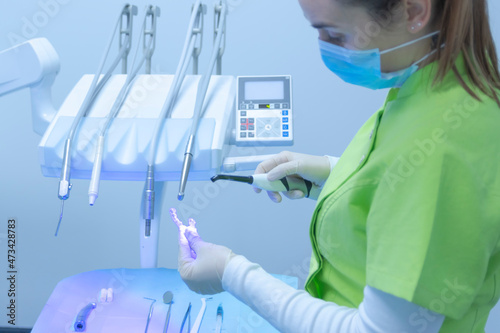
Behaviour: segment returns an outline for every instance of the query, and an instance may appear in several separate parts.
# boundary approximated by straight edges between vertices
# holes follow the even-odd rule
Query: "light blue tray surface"
[[[232,333],[246,333],[257,332],[262,333],[279,332],[248,307],[226,292],[212,296],[202,296],[190,291],[181,279],[179,273],[172,269],[158,268],[160,269],[120,269],[100,270],[84,273],[64,279],[58,284],[47,302],[35,324],[32,333],[58,333],[75,332],[72,328],[75,318],[79,311],[89,303],[98,301],[97,297],[102,288],[114,288],[114,299],[112,303],[99,303],[88,319],[86,332],[90,333],[103,332],[135,332],[140,333],[144,332],[151,302],[143,297],[156,299],[152,318],[149,326],[148,333],[162,333],[164,325],[168,306],[163,303],[163,294],[167,291],[172,291],[174,296],[168,332],[179,333],[181,323],[190,301],[192,305],[191,314],[191,324],[193,324],[201,307],[201,297],[213,297],[207,304],[206,312],[199,333],[214,333],[216,325],[216,312],[218,305],[222,303],[224,313],[223,332]],[[275,276],[293,287],[297,288],[297,278],[282,276]]]

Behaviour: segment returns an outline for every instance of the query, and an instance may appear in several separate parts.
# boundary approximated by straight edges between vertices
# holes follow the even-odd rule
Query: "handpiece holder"
[[[124,6],[122,12],[122,16],[120,22],[120,30],[119,47],[119,51],[124,45],[124,41],[129,41],[132,39],[133,23],[133,17],[138,14],[138,7],[128,4]],[[122,74],[126,74],[128,67],[128,56],[130,52],[131,47],[131,43],[127,42],[126,49],[123,55],[122,60]]]
[[[151,74],[151,62],[154,51],[156,46],[157,24],[157,18],[161,16],[161,11],[159,7],[152,5],[148,7],[146,15],[146,20],[144,21],[143,32],[144,30],[143,45],[143,51],[146,56],[146,74]],[[147,26],[148,19],[150,24],[151,25]],[[148,44],[151,43],[151,45]]]
[[[204,23],[204,17],[207,13],[207,6],[202,4],[199,8],[194,5],[193,4],[192,11],[196,10],[199,11],[199,20],[196,25],[192,31],[193,35],[198,35],[198,38],[196,38],[196,44],[193,50],[192,56],[193,60],[193,75],[198,75],[199,69],[199,57],[202,51],[203,45],[203,37],[204,29],[203,31]]]
[[[219,4],[215,4],[214,23],[214,44],[217,40],[217,34],[219,33],[219,29],[222,29],[222,35],[223,33],[222,41],[220,45],[218,45],[219,51],[217,58],[216,69],[216,75],[222,75],[222,58],[225,52],[226,44],[226,24],[225,20],[222,27],[220,26],[221,16],[225,14],[222,11],[222,2]]]
[[[60,63],[59,58],[55,50],[49,41],[44,38],[36,38],[15,46],[4,51],[0,52],[0,96],[12,92],[25,88],[31,88],[31,93],[33,124],[33,131],[42,136],[56,114],[56,110],[53,106],[51,92],[51,87],[60,68]]]

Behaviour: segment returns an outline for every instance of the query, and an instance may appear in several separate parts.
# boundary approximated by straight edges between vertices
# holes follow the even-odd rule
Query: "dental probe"
[[[144,297],[144,299],[149,300],[153,301],[152,302],[150,306],[150,310],[149,311],[147,320],[145,329],[145,333],[149,332],[148,331],[149,326],[152,316],[154,308],[154,304],[156,303],[156,300],[154,299]]]
[[[220,180],[227,180],[245,183],[252,185],[257,188],[268,191],[281,192],[287,192],[293,190],[300,190],[308,197],[317,198],[321,191],[320,187],[307,180],[295,177],[286,177],[276,181],[267,181],[267,174],[258,174],[251,176],[242,176],[224,175],[220,174],[211,178],[212,182]]]

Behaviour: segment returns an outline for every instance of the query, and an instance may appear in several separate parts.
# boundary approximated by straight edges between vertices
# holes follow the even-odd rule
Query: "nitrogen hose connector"
[[[144,203],[143,218],[145,221],[145,236],[150,238],[151,232],[151,222],[154,218],[154,203],[155,199],[154,184],[154,166],[148,166],[146,182],[144,193]]]

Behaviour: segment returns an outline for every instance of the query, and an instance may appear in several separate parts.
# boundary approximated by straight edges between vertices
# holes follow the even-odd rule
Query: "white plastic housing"
[[[60,68],[60,64],[58,55],[49,41],[44,38],[36,38],[20,44],[6,50],[0,52],[0,96],[24,88],[30,87],[31,89],[33,128],[36,133],[42,135],[54,117],[56,112],[52,104],[51,91],[51,87]]]
[[[156,123],[173,80],[173,75],[140,75],[136,80],[118,116],[111,125],[104,146],[101,180],[129,180],[145,181],[149,148]],[[211,176],[219,172],[228,150],[234,114],[235,92],[235,78],[230,76],[213,76],[210,82],[195,145],[195,152],[189,180],[209,180]],[[155,167],[155,181],[179,180],[196,98],[200,76],[187,76],[181,88],[170,118],[166,120],[162,130]],[[126,75],[114,75],[99,96],[83,121],[75,137],[72,159],[71,178],[90,179],[100,131],[105,119],[126,79]],[[43,175],[47,177],[60,177],[64,143],[71,124],[83,101],[93,79],[93,75],[85,75],[76,85],[65,101],[44,135],[39,145],[39,157]]]

